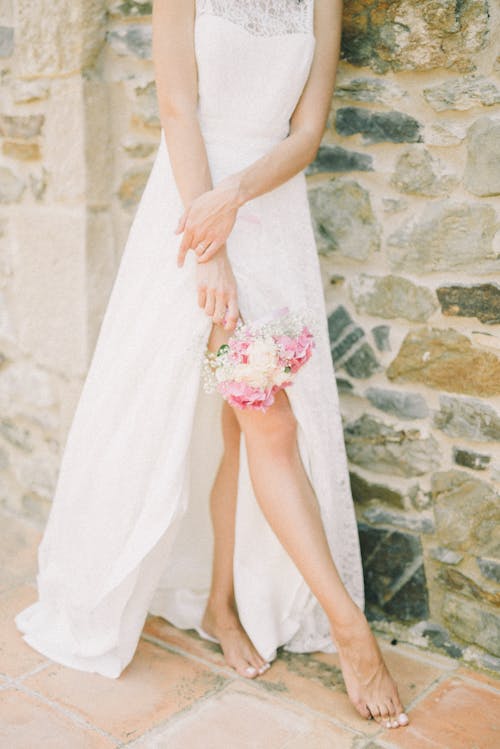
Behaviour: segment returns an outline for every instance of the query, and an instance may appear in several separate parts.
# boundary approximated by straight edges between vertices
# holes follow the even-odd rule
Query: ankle
[[[348,605],[337,608],[333,615],[329,619],[331,629],[336,639],[341,639],[345,637],[351,639],[354,634],[360,630],[360,628],[364,629],[369,626],[363,612],[354,602],[350,601]]]
[[[206,605],[205,614],[214,619],[235,617],[237,614],[237,606],[233,595],[217,595],[210,594]]]

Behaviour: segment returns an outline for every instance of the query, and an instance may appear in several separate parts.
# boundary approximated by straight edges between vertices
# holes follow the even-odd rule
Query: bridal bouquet
[[[293,384],[296,374],[311,357],[315,342],[305,314],[291,314],[287,307],[276,311],[270,315],[250,323],[239,321],[231,338],[215,352],[206,351],[204,361],[204,392],[219,391],[230,405],[243,409],[253,409],[265,412],[274,401],[274,396],[277,391]]]

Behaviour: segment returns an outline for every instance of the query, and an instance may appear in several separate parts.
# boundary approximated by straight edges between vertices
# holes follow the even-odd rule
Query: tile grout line
[[[262,691],[269,699],[281,702],[292,707],[298,708],[300,712],[307,713],[313,717],[325,720],[335,726],[343,729],[358,736],[369,738],[366,733],[343,722],[330,714],[319,711],[292,697],[285,697],[282,692],[276,693],[267,691],[263,681],[261,686],[252,682],[249,686],[256,691]],[[352,707],[354,713],[356,708]],[[371,737],[377,735],[375,732]]]
[[[337,727],[345,728],[359,736],[367,736],[359,730],[346,725],[337,719],[332,717],[327,713],[323,713],[314,710],[302,702],[298,701],[291,697],[286,698],[281,695],[276,694],[266,690],[263,682],[259,686],[258,679],[246,679],[236,674],[230,672],[230,683],[246,684],[253,689],[261,691],[269,698],[282,700],[287,704],[292,705],[310,713],[312,716],[325,718],[333,723]],[[168,645],[163,641],[150,635],[141,635],[144,639],[165,649],[173,652],[215,669],[224,674],[228,673],[225,669],[190,653],[177,646]]]
[[[500,697],[500,682],[498,688],[493,686],[489,684],[476,679],[466,674],[457,674],[456,678],[464,681],[468,684],[472,685],[485,690]]]
[[[80,727],[89,729],[104,737],[119,743],[120,739],[101,728],[92,724],[80,715],[52,700],[36,690],[30,688],[16,679],[10,679],[10,686],[15,688],[24,693],[30,696],[35,697],[45,704],[54,709],[59,713],[70,719]]]
[[[121,749],[121,747],[132,746],[137,741],[149,738],[153,740],[156,734],[164,730],[171,724],[175,726],[183,721],[190,713],[202,708],[204,704],[209,702],[213,697],[217,697],[232,686],[234,680],[214,688],[207,693],[195,700],[191,705],[187,705],[179,711],[157,724],[149,728],[142,734],[129,741],[122,744],[115,749]]]
[[[202,656],[198,656],[191,653],[178,646],[169,644],[157,637],[147,634],[142,634],[140,638],[163,649],[186,658],[193,661],[209,667],[219,673],[226,675],[229,680],[241,680],[245,682],[251,681],[239,676],[234,670],[229,670],[229,667],[220,666],[208,660],[205,660]]]

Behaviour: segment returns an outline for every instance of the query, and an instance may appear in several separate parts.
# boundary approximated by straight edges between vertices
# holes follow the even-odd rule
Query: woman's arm
[[[213,187],[205,145],[201,132],[197,115],[198,84],[194,44],[195,0],[154,0],[152,16],[152,46],[158,104],[161,122],[176,184],[184,206],[189,205],[197,197]]]
[[[178,224],[177,233],[185,232],[179,250],[179,257],[181,264],[190,247],[196,247],[205,239],[205,251],[196,250],[199,263],[209,260],[227,240],[229,233],[225,233],[228,222],[228,215],[235,220],[238,208],[248,201],[277,187],[305,168],[315,157],[322,139],[331,104],[340,49],[342,10],[342,0],[315,0],[314,30],[316,39],[315,49],[309,77],[291,118],[289,135],[266,154],[242,170],[229,176],[192,202],[185,210]]]
[[[174,178],[184,206],[192,204],[193,200],[211,189],[212,183],[206,149],[197,116],[198,80],[194,43],[195,0],[154,0],[152,23],[153,39],[153,59],[159,111]],[[239,315],[236,284],[223,243],[218,256],[204,266],[197,267],[198,304],[213,321],[220,324],[227,315],[226,329],[233,330]]]

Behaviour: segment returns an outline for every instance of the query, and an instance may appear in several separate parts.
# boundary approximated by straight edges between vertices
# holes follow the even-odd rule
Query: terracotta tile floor
[[[45,659],[25,643],[13,623],[14,614],[35,599],[36,550],[41,535],[26,522],[0,515],[0,749],[104,749],[127,746],[131,749],[393,749],[500,749],[500,679],[469,669],[448,658],[401,644],[394,646],[379,640],[412,721],[408,727],[388,731],[358,717],[347,698],[336,654],[293,654],[282,652],[266,674],[252,681],[241,678],[225,665],[218,646],[199,638],[194,632],[177,630],[159,617],[149,616],[134,659],[117,681],[67,668]]]

